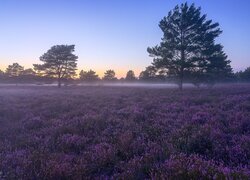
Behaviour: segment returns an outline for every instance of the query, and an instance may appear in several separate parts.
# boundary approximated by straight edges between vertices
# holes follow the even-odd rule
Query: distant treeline
[[[135,74],[133,70],[129,70],[126,74],[126,76],[121,78],[117,78],[115,71],[110,69],[106,70],[103,77],[99,77],[94,70],[89,70],[87,71],[81,70],[78,76],[72,77],[66,77],[62,79],[62,83],[66,85],[67,84],[87,83],[106,82],[112,83],[113,82],[134,82],[157,83],[172,83],[176,81],[174,76],[168,76],[167,72],[163,70],[158,70],[152,66],[148,66],[145,70],[140,73],[138,77]],[[52,83],[57,82],[57,77],[50,76],[42,74],[40,71],[34,68],[30,68],[26,69],[22,66],[17,63],[13,63],[7,67],[5,71],[0,70],[0,83],[13,83],[17,84],[22,83],[47,84],[51,84]],[[250,82],[250,66],[243,71],[239,71],[235,73],[232,73],[232,75],[220,80],[219,82]],[[191,76],[186,75],[184,82],[189,83],[196,85],[196,83]],[[205,84],[212,85],[207,83],[203,82]]]

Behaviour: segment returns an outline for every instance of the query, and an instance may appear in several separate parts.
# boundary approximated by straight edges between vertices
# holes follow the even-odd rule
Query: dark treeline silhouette
[[[105,82],[109,83],[122,82],[127,82],[134,83],[132,82],[155,83],[175,83],[176,79],[168,75],[164,69],[157,69],[153,66],[149,66],[140,73],[138,77],[136,77],[134,71],[130,70],[127,73],[125,77],[117,78],[114,70],[107,70],[102,78],[99,77],[94,70],[89,70],[87,71],[81,70],[78,77],[76,75],[73,77],[65,77],[60,80],[64,85],[82,83],[86,83]],[[14,64],[8,66],[5,71],[0,70],[0,83],[12,83],[17,84],[26,83],[30,83],[39,85],[44,84],[51,84],[58,81],[57,77],[49,76],[34,68],[34,69],[30,68],[26,69],[22,66],[17,63],[12,63]],[[250,66],[244,70],[234,73],[232,73],[230,77],[225,78],[218,82],[235,82],[250,83]],[[192,83],[196,85],[193,79],[186,78],[185,81],[187,83]]]
[[[196,8],[194,4],[189,5],[185,3],[178,5],[172,10],[160,21],[159,26],[163,33],[162,39],[159,45],[147,49],[150,56],[153,57],[153,62],[136,77],[134,71],[129,70],[125,77],[118,79],[114,70],[110,69],[105,72],[103,77],[101,78],[91,69],[87,71],[81,70],[78,78],[76,75],[78,57],[74,53],[75,49],[75,45],[56,45],[52,47],[40,57],[41,64],[33,64],[34,68],[24,69],[25,68],[17,63],[8,66],[5,72],[0,71],[0,83],[52,83],[57,81],[58,87],[61,87],[61,83],[66,84],[102,82],[147,82],[151,83],[158,82],[169,82],[178,84],[181,90],[184,83],[191,83],[198,87],[201,85],[207,85],[211,86],[219,82],[250,82],[250,67],[243,71],[233,73],[227,56],[223,50],[223,46],[214,40],[223,32],[219,27],[219,24],[207,19],[206,15],[202,15],[200,7]]]
[[[99,76],[96,74],[96,72],[90,69],[89,71],[85,71],[81,70],[79,75],[79,79],[82,81],[90,82],[94,82],[100,80]]]
[[[243,71],[236,72],[235,74],[235,78],[236,78],[238,82],[250,82],[250,67],[247,68]]]
[[[35,84],[44,83],[51,83],[54,81],[53,78],[42,76],[32,68],[24,69],[25,68],[17,63],[13,63],[6,68],[5,72],[1,70],[0,71],[0,83],[16,83],[14,84],[21,83],[37,83]]]

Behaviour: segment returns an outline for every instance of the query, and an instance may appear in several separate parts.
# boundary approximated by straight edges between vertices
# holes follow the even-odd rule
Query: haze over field
[[[250,179],[250,35],[249,11],[250,1],[204,0],[187,1],[175,0],[146,0],[142,1],[92,0],[0,0],[0,128],[0,180],[17,179],[44,179],[48,180],[81,179],[127,179],[131,180],[154,179],[181,179],[203,180]]]

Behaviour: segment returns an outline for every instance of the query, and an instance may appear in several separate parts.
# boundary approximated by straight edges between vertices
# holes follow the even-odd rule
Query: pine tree
[[[124,78],[128,81],[135,81],[136,79],[134,71],[130,70],[129,70],[126,75],[126,78]]]
[[[156,68],[153,66],[149,66],[147,67],[146,68],[146,69],[140,73],[139,78],[140,80],[147,81],[152,81],[156,79]]]
[[[104,74],[103,80],[112,81],[112,80],[116,80],[117,78],[115,76],[115,71],[113,70],[107,70]]]
[[[93,82],[99,80],[99,77],[96,73],[96,72],[90,69],[89,71],[85,71],[81,70],[79,74],[80,78],[80,80],[89,82]]]
[[[5,73],[8,77],[17,77],[21,75],[24,70],[24,67],[20,65],[17,63],[13,63],[13,64],[8,66]]]
[[[213,23],[212,20],[206,20],[206,15],[201,15],[201,8],[196,8],[194,4],[190,6],[186,3],[178,5],[165,17],[160,21],[159,26],[163,32],[163,37],[160,44],[152,48],[148,48],[147,50],[150,56],[154,58],[153,65],[157,68],[166,68],[168,76],[172,76],[176,78],[180,89],[182,89],[184,78],[189,76],[192,80],[197,79],[209,79],[208,77],[212,74],[213,76],[224,75],[231,72],[230,62],[225,54],[221,45],[215,43],[215,38],[219,36],[222,32],[219,27],[219,23]]]
[[[34,69],[47,76],[57,78],[58,82],[58,87],[61,87],[61,83],[63,79],[67,78],[71,78],[76,75],[76,68],[77,64],[76,62],[78,58],[77,56],[73,54],[75,47],[75,45],[57,45],[50,48],[47,52],[40,57],[40,60],[44,63],[42,64],[34,64]]]

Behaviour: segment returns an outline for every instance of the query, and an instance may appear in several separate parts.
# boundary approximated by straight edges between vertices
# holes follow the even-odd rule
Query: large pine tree
[[[163,37],[160,44],[152,48],[148,48],[147,50],[152,57],[154,57],[153,64],[156,68],[164,68],[167,70],[168,76],[175,76],[178,80],[177,82],[181,90],[185,76],[192,79],[192,80],[198,82],[194,79],[203,80],[211,80],[215,76],[224,76],[232,71],[227,57],[223,51],[223,47],[215,42],[215,38],[219,36],[222,32],[219,27],[219,23],[213,23],[212,20],[207,20],[206,15],[201,15],[201,8],[196,8],[194,4],[190,6],[186,3],[178,5],[168,13],[168,15],[161,20],[159,26],[163,32]]]

